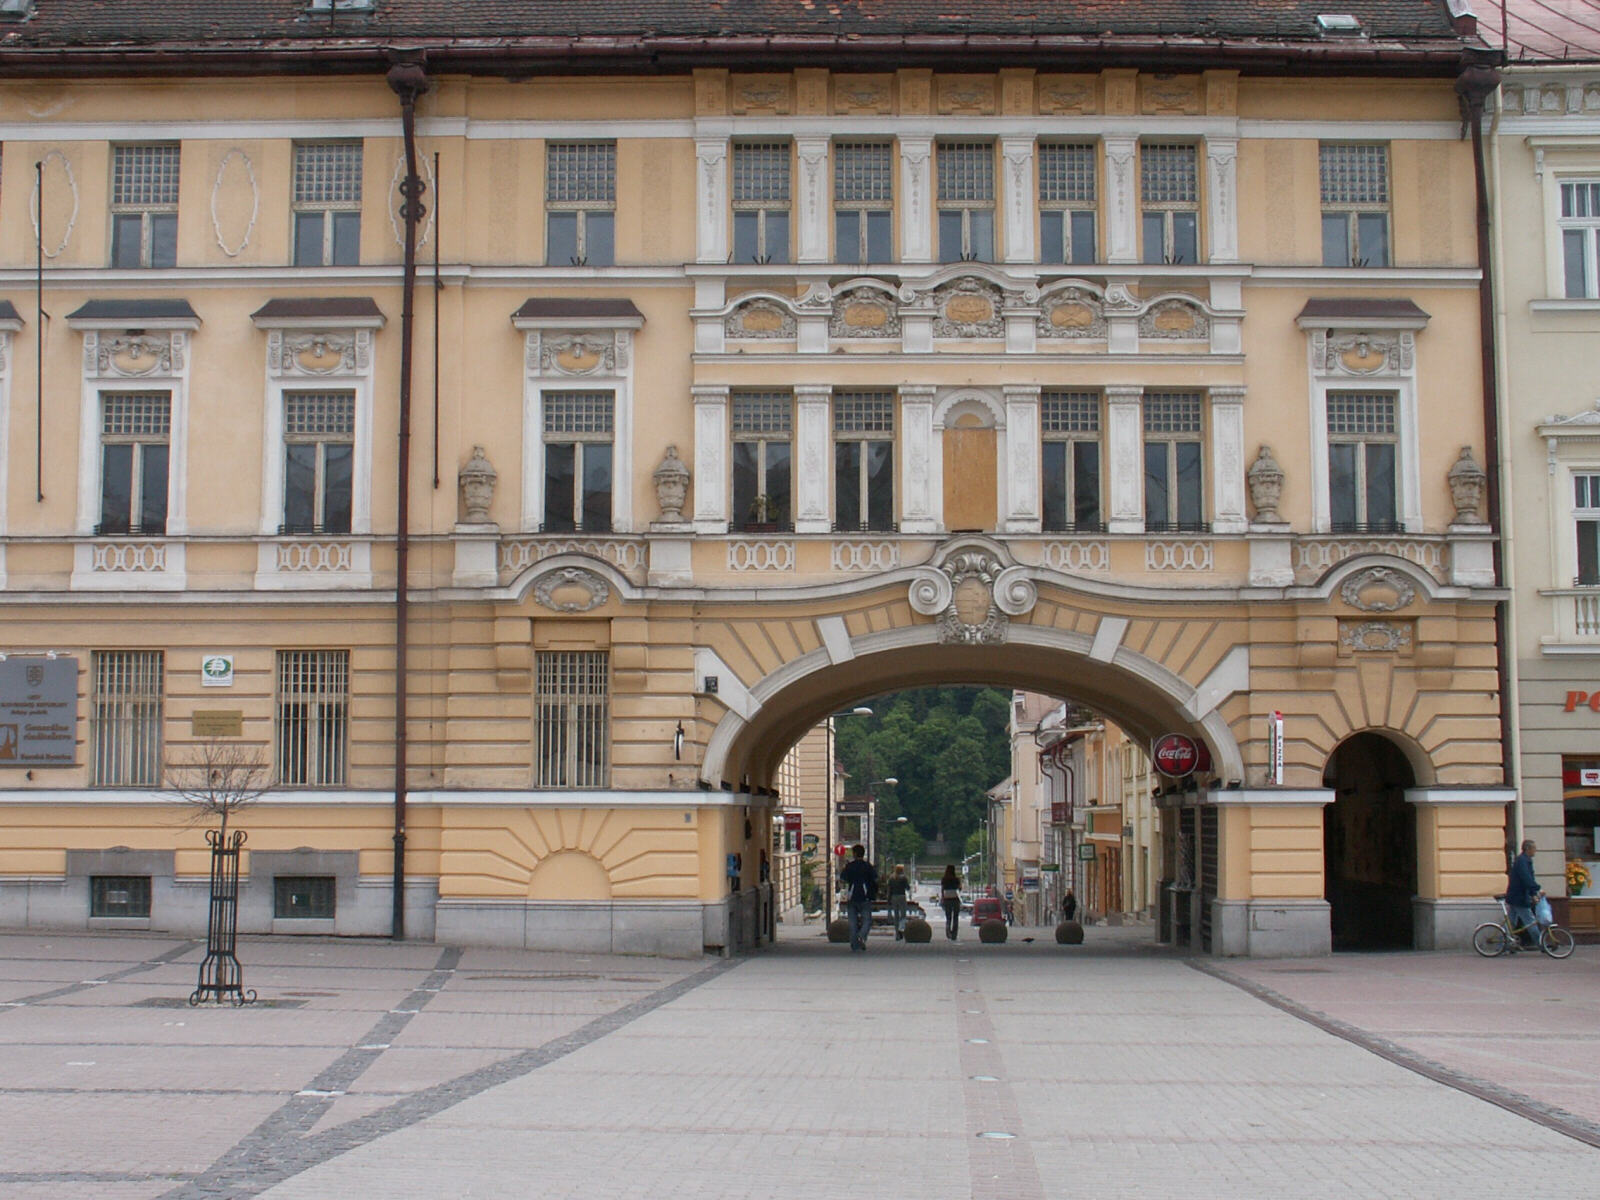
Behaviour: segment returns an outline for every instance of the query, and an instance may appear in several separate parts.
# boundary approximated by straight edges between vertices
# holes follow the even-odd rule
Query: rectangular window
[[[332,920],[336,913],[336,876],[274,876],[274,919],[311,919]]]
[[[151,880],[149,876],[90,876],[90,918],[148,918],[151,914]]]
[[[614,142],[551,142],[547,149],[547,230],[546,263],[551,266],[609,266],[614,264],[614,220],[616,175]]]
[[[939,256],[941,262],[994,261],[995,207],[994,146],[988,142],[939,142],[937,148],[938,222]]]
[[[1390,265],[1389,228],[1388,148],[1385,144],[1325,143],[1320,146],[1320,169],[1324,266],[1384,267]]]
[[[1329,489],[1331,529],[1335,532],[1362,532],[1391,533],[1400,530],[1397,514],[1397,446],[1396,397],[1389,393],[1330,392],[1327,396],[1327,428],[1329,443]]]
[[[890,262],[893,258],[892,233],[892,214],[894,159],[892,145],[878,142],[835,142],[834,148],[835,260],[841,263],[861,264]]]
[[[545,471],[543,532],[608,532],[611,527],[612,466],[614,395],[609,391],[545,393],[543,400]]]
[[[1142,242],[1142,260],[1146,263],[1192,264],[1199,262],[1197,146],[1187,143],[1142,143],[1140,149]]]
[[[609,784],[608,725],[608,656],[606,652],[541,651],[536,653],[536,727],[538,776],[536,786],[552,788],[602,788]]]
[[[792,400],[787,392],[745,392],[731,395],[733,514],[732,528],[736,530],[786,531],[792,528]]]
[[[1038,148],[1039,194],[1041,231],[1040,261],[1053,264],[1091,264],[1097,261],[1096,219],[1097,201],[1096,146],[1092,143],[1041,143]]]
[[[1151,532],[1207,532],[1204,517],[1202,455],[1202,400],[1199,393],[1187,392],[1161,393],[1146,393],[1142,401],[1145,463],[1145,528]]]
[[[308,787],[339,787],[346,782],[349,715],[349,652],[344,650],[324,651],[279,651],[277,657],[276,733],[277,737],[277,776],[279,784]]]
[[[353,438],[355,395],[353,391],[287,392],[283,395],[285,452],[283,523],[279,532],[295,534],[312,533],[345,534],[350,532],[354,449]]]
[[[1600,474],[1579,474],[1574,476],[1574,513],[1576,532],[1576,553],[1577,575],[1574,581],[1575,586],[1600,586]]]
[[[162,651],[97,651],[93,653],[93,689],[91,701],[92,784],[104,787],[156,787],[162,783],[163,660]]]
[[[132,393],[102,392],[101,479],[100,519],[95,531],[99,535],[161,536],[165,531],[168,504],[168,472],[170,425],[170,394],[166,392]]]
[[[180,149],[176,144],[115,145],[113,151],[111,211],[112,238],[111,265],[116,268],[164,268],[176,266],[176,255]]]
[[[839,392],[833,397],[835,470],[835,530],[849,532],[862,531],[885,532],[894,530],[894,394],[887,392]]]
[[[1098,532],[1104,529],[1101,505],[1101,397],[1095,392],[1045,392],[1041,399],[1043,529],[1047,531]]]
[[[362,143],[358,141],[296,143],[294,147],[293,188],[294,266],[347,266],[359,264],[360,214],[362,195]]]
[[[732,194],[734,233],[733,262],[738,263],[787,263],[789,258],[790,188],[791,148],[787,141],[734,143],[732,150]]]
[[[1569,298],[1600,298],[1600,180],[1562,182],[1560,189],[1561,216],[1558,223],[1562,240],[1564,295]]]

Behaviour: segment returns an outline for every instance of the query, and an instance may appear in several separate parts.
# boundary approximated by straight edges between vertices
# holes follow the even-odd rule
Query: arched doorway
[[[1383,734],[1364,732],[1352,736],[1335,749],[1325,769],[1323,783],[1335,796],[1324,812],[1324,870],[1333,948],[1339,950],[1410,948],[1414,941],[1413,901],[1418,890],[1417,814],[1404,795],[1416,782],[1414,770],[1401,748]]]

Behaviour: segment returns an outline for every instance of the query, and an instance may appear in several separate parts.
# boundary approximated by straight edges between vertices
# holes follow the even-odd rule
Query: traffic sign
[[[1152,747],[1151,758],[1157,770],[1170,777],[1181,778],[1194,773],[1200,763],[1200,751],[1194,740],[1180,733],[1168,733],[1156,739]]]

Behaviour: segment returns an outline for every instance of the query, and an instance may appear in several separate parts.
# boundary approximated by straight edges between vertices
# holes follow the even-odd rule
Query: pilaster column
[[[796,261],[800,263],[829,262],[829,139],[825,137],[796,137],[795,144],[799,168],[797,199],[797,246]]]
[[[1004,387],[1007,416],[1005,433],[1005,456],[1007,512],[1004,517],[1004,530],[1010,533],[1038,533],[1041,528],[1041,489],[1040,402],[1041,388],[1037,385],[1013,385]]]
[[[1107,457],[1109,514],[1107,524],[1108,531],[1115,533],[1139,533],[1144,531],[1142,450],[1142,388],[1138,386],[1114,386],[1105,388],[1107,405]]]
[[[827,533],[831,527],[828,485],[829,477],[830,412],[831,388],[826,385],[797,385],[794,389],[795,424],[793,473],[795,525],[796,533]]]
[[[729,143],[726,137],[696,139],[697,171],[696,175],[697,259],[703,263],[725,263],[729,255]]]
[[[931,533],[937,530],[942,514],[942,461],[937,459],[933,433],[933,404],[936,389],[930,385],[907,385],[899,388],[901,433],[901,531],[907,533]]]
[[[1134,136],[1115,135],[1103,138],[1106,161],[1106,231],[1107,261],[1114,263],[1139,261],[1139,218],[1138,189],[1135,168],[1137,140]]]
[[[1208,138],[1206,142],[1208,227],[1209,233],[1209,263],[1234,263],[1239,261],[1239,240],[1237,194],[1237,138]]]
[[[909,263],[933,262],[932,167],[932,136],[901,134],[898,138],[900,166],[901,261]]]
[[[695,385],[692,390],[695,418],[694,474],[692,482],[694,494],[694,524],[697,532],[711,534],[726,533],[728,519],[729,483],[727,466],[729,387],[720,385]]]
[[[1248,529],[1248,520],[1245,508],[1245,482],[1243,404],[1246,390],[1242,387],[1210,388],[1209,395],[1212,448],[1212,480],[1213,530],[1217,533],[1241,533]]]
[[[1033,137],[1019,138],[1001,138],[1002,172],[1002,198],[1004,213],[1003,261],[1010,263],[1031,263],[1035,261],[1034,176],[1035,143]]]

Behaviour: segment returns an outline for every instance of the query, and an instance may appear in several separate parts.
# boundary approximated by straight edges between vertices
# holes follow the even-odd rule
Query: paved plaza
[[[247,1009],[186,1007],[202,946],[156,935],[0,935],[0,1200],[185,1197],[584,1197],[796,1197],[888,1192],[909,1197],[1476,1197],[1589,1195],[1600,1172],[1600,949],[1584,947],[1566,963],[1531,955],[1486,962],[1469,953],[1367,955],[1264,963],[1188,959],[1151,946],[1148,929],[1090,929],[1084,947],[1055,947],[1046,930],[1015,930],[1009,945],[905,945],[877,936],[865,956],[825,943],[810,926],[746,960],[620,958],[323,939],[245,939],[240,953],[259,1004]]]

